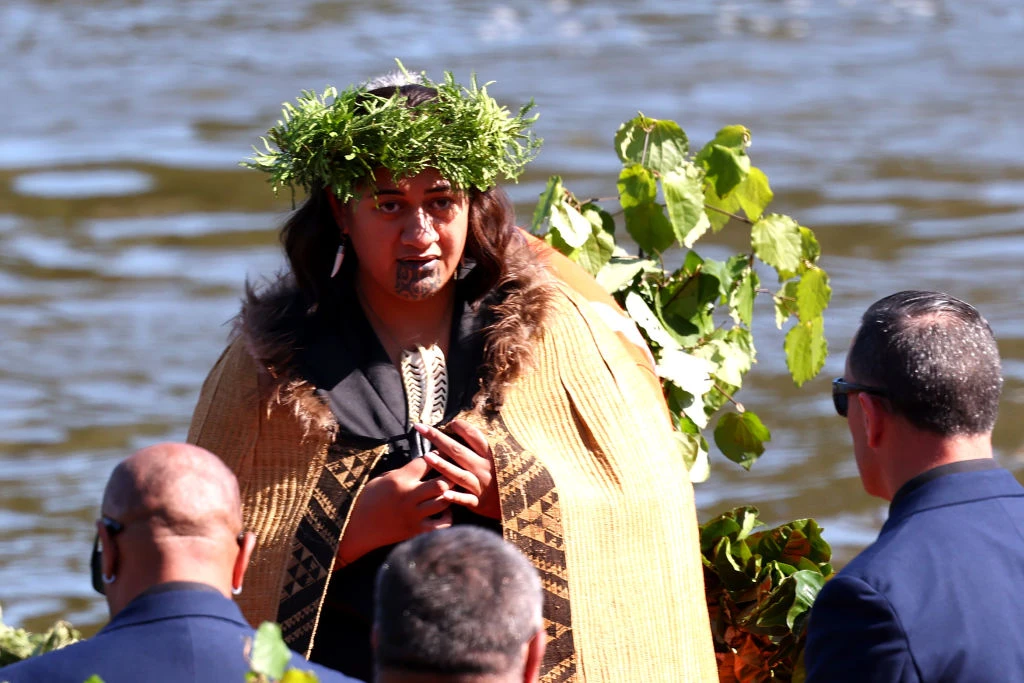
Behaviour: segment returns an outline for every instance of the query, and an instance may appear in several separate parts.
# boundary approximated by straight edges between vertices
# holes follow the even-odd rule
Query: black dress
[[[337,441],[328,451],[328,457],[339,448],[357,446],[368,449],[385,444],[389,445],[371,475],[371,479],[402,466],[423,454],[422,438],[407,426],[406,399],[400,373],[389,358],[355,298],[338,292],[337,309],[319,316],[315,331],[300,351],[299,365],[329,406],[339,425]],[[393,546],[376,549],[333,573],[328,587],[310,660],[368,682],[374,677],[370,637],[372,626],[375,575]],[[479,384],[479,372],[483,357],[483,329],[486,324],[485,305],[467,303],[457,289],[447,361],[449,388],[447,405],[442,423],[446,423],[470,406]],[[456,504],[452,509],[454,523],[473,523],[501,532],[500,521],[479,516]]]

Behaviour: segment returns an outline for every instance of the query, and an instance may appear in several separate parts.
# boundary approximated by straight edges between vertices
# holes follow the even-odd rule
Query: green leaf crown
[[[479,87],[474,73],[469,88],[457,84],[451,72],[446,72],[443,82],[435,83],[422,74],[419,83],[436,91],[436,98],[409,108],[400,92],[387,98],[369,93],[365,86],[351,87],[340,93],[330,86],[321,95],[305,90],[295,103],[283,103],[282,118],[262,139],[266,152],[254,147],[255,154],[241,165],[268,173],[275,194],[283,187],[304,189],[308,193],[329,186],[342,202],[355,198],[361,182],[373,182],[375,169],[385,167],[395,179],[413,176],[430,167],[458,188],[488,190],[502,177],[515,181],[527,163],[535,157],[542,142],[528,130],[538,116],[526,116],[534,104],[532,100],[514,116],[486,93],[489,82]]]

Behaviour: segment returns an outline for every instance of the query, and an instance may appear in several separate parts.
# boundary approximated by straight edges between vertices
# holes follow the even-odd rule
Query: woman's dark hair
[[[926,291],[902,291],[877,301],[865,313],[847,358],[853,381],[886,390],[892,409],[917,427],[943,436],[984,434],[991,431],[996,420],[1003,381],[998,349],[989,325],[976,309],[962,300],[943,293]]]
[[[484,191],[473,189],[468,190],[469,210],[466,254],[475,264],[467,279],[461,285],[461,292],[471,302],[477,302],[490,292],[531,292],[530,302],[520,324],[501,323],[502,333],[490,337],[488,357],[494,356],[495,363],[488,363],[490,376],[483,381],[491,389],[491,405],[500,405],[503,387],[517,377],[528,357],[528,342],[539,330],[548,289],[543,285],[532,253],[515,224],[514,209],[505,192],[496,186]],[[308,197],[283,225],[280,236],[293,276],[307,310],[323,309],[337,294],[337,287],[330,275],[336,252],[343,236],[332,211],[327,188],[313,188]],[[378,88],[367,92],[373,95],[388,97],[398,93],[406,97],[406,105],[412,108],[435,97],[434,89],[416,84]],[[352,249],[348,249],[338,280],[350,281],[358,260]]]

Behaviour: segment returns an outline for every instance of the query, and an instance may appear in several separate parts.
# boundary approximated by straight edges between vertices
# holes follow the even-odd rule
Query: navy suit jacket
[[[824,586],[811,610],[805,656],[808,683],[876,682],[925,683],[951,682],[1008,683],[1024,680],[1024,489],[1010,472],[999,468],[950,474],[929,480],[894,501],[878,539]]]
[[[244,653],[246,639],[253,637],[254,631],[244,619],[236,604],[216,591],[185,589],[140,595],[113,618],[109,624],[93,637],[57,651],[23,661],[0,669],[0,682],[19,683],[81,683],[96,673],[107,683],[244,683],[248,665]],[[312,663],[293,653],[291,667],[314,671],[321,683],[352,683],[354,679]]]

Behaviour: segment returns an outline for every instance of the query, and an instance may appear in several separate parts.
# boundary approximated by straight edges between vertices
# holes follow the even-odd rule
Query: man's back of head
[[[542,628],[542,592],[538,573],[519,551],[493,532],[467,524],[414,537],[394,549],[378,574],[375,622],[375,653],[378,681],[398,682],[536,681],[546,637]]]
[[[103,519],[98,525],[103,547],[102,566],[106,592],[113,616],[138,594],[155,585],[172,581],[188,581],[208,584],[229,596],[232,587],[240,586],[252,539],[242,537],[242,520],[238,485],[235,476],[219,458],[203,449],[185,444],[167,443],[144,448],[118,464],[107,483],[101,508]]]
[[[895,293],[874,303],[865,313],[848,356],[848,366],[855,382],[884,389],[891,408],[916,427],[942,436],[975,435],[991,432],[996,419],[1002,384],[999,354],[990,326],[973,306],[944,293],[912,290]]]

